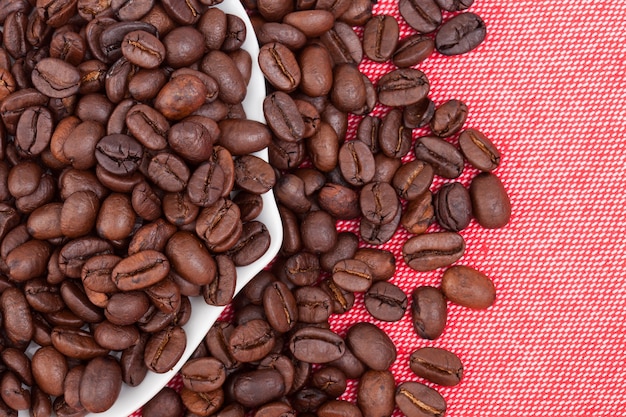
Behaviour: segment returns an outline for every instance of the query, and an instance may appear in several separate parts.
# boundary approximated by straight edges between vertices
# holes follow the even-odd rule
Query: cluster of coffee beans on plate
[[[190,317],[190,296],[203,297],[209,305],[228,305],[236,288],[237,267],[251,264],[265,253],[271,242],[267,227],[256,219],[263,208],[261,196],[274,186],[276,175],[270,164],[254,153],[268,147],[272,134],[266,125],[246,118],[242,105],[251,71],[252,56],[240,47],[247,36],[243,19],[212,7],[213,1],[0,0],[0,219],[0,375],[0,414],[8,417],[29,409],[32,416],[76,416],[105,411],[115,402],[123,382],[136,387],[148,372],[167,372],[179,361],[187,343],[183,326]]]
[[[181,373],[183,385],[179,407],[187,407],[186,416],[243,416],[251,410],[255,416],[301,415],[378,417],[391,415],[396,407],[408,417],[443,416],[447,402],[431,385],[453,386],[461,382],[463,365],[454,353],[438,347],[421,347],[410,355],[409,369],[431,384],[408,380],[397,384],[389,368],[398,355],[392,339],[376,325],[365,321],[351,324],[342,336],[329,326],[331,314],[343,314],[354,306],[357,292],[363,294],[365,308],[377,321],[400,321],[409,307],[415,333],[425,339],[438,339],[446,326],[448,301],[474,309],[487,309],[495,300],[495,286],[486,275],[465,265],[452,265],[464,255],[466,241],[460,233],[474,218],[483,228],[502,228],[509,220],[511,207],[505,188],[492,171],[500,165],[500,153],[494,144],[479,130],[464,127],[469,112],[465,103],[455,99],[436,104],[429,97],[429,79],[415,67],[435,51],[446,56],[465,53],[479,45],[485,37],[485,24],[476,14],[464,11],[473,1],[400,0],[399,13],[416,33],[399,40],[399,23],[392,15],[372,15],[373,2],[368,0],[260,0],[246,1],[261,47],[258,62],[271,88],[262,108],[272,133],[270,161],[278,176],[274,190],[284,227],[282,251],[269,270],[261,271],[235,299],[232,320],[218,321]],[[440,286],[417,286],[409,296],[390,280],[397,269],[393,252],[377,247],[389,241],[401,227],[411,235],[402,246],[402,256],[409,267],[419,272],[446,268]],[[395,64],[395,68],[373,83],[357,66],[364,59]],[[167,388],[147,405],[148,416],[170,403],[175,395]],[[356,380],[356,404],[341,398],[350,380]],[[337,221],[358,223],[359,234],[337,230]],[[458,180],[468,164],[475,173],[468,188]],[[357,124],[353,138],[348,135],[350,120]],[[427,135],[417,137],[418,129],[429,130]]]

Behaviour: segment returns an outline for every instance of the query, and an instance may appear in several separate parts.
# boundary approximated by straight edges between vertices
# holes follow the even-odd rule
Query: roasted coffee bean
[[[262,223],[258,221],[252,221],[243,225],[243,230],[240,237],[228,252],[228,254],[232,259],[236,266],[243,266],[248,265],[256,261],[266,252],[270,245],[271,236],[266,226]]]
[[[215,358],[211,357],[204,357],[188,361],[181,369],[182,382],[186,388],[196,392],[209,392],[221,387],[226,379],[226,370],[224,364]]]
[[[120,351],[128,348],[139,342],[140,335],[137,327],[131,325],[125,326],[121,326],[115,325],[106,320],[99,323],[92,334],[97,344],[107,349]]]
[[[156,417],[165,417],[180,416],[184,411],[184,407],[180,396],[177,391],[170,387],[165,386],[157,394],[142,407],[142,413],[148,415]]]
[[[117,325],[130,325],[136,323],[148,310],[150,306],[150,302],[149,298],[144,292],[136,291],[130,292],[122,292],[111,295],[107,304],[106,303],[105,315],[108,320]]]
[[[375,281],[389,280],[394,275],[396,268],[396,261],[393,253],[387,250],[374,248],[359,248],[354,255],[354,259],[355,259],[365,262],[368,266],[372,274],[372,279]]]
[[[401,320],[408,305],[408,298],[400,288],[386,281],[381,281],[373,284],[365,294],[364,301],[365,307],[370,314],[375,318],[383,321],[387,321],[391,322]]]
[[[462,236],[453,232],[438,232],[434,233],[422,234],[411,238],[405,242],[402,251],[405,262],[412,268],[418,271],[425,271],[432,270],[449,265],[457,261],[463,255],[465,248],[465,242]]]
[[[333,75],[332,71],[333,63],[331,56],[328,50],[324,45],[318,44],[311,44],[303,49],[299,55],[298,60],[301,70],[301,78],[300,90],[304,93],[312,97],[323,96],[329,93],[333,84]]]
[[[300,286],[307,285],[311,285],[315,283],[319,277],[320,268],[319,261],[319,257],[309,252],[299,252],[286,259],[282,271],[287,279],[294,284]]]
[[[394,398],[395,390],[395,382],[393,374],[390,371],[386,370],[368,370],[361,376],[357,390],[357,403],[363,414],[363,417],[388,416],[392,414],[395,404]]]
[[[143,30],[136,30],[127,33],[122,40],[121,51],[125,58],[131,63],[140,67],[150,69],[158,67],[164,60],[166,51],[165,47],[158,38],[150,33]]]
[[[420,160],[415,160],[407,163],[398,168],[393,177],[392,184],[399,197],[408,200],[414,200],[428,190],[432,183],[434,176],[434,172],[433,168],[430,164]]]
[[[219,389],[205,393],[198,393],[183,387],[180,394],[184,406],[189,412],[195,414],[200,413],[204,414],[209,413],[209,415],[219,410],[224,402],[224,393],[222,389]]]
[[[433,204],[437,221],[443,228],[452,231],[459,231],[468,226],[472,218],[472,209],[470,195],[467,189],[460,182],[454,182],[443,185],[433,197]]]
[[[24,383],[28,385],[33,385],[33,379],[30,358],[23,352],[16,348],[7,347],[1,352],[0,356],[5,366],[12,372]]]
[[[345,260],[341,260],[334,265],[332,272],[332,279],[335,284],[348,291],[357,292],[363,292],[368,290],[372,284],[372,275],[370,270],[366,263],[355,259],[347,259]]]
[[[390,184],[382,182],[373,182],[364,186],[360,192],[359,203],[363,219],[368,221],[374,224],[381,225],[389,223],[394,219],[401,208],[397,195],[394,189]]]
[[[179,361],[183,354],[186,347],[186,335],[184,329],[179,326],[170,326],[163,330],[152,335],[146,343],[144,363],[151,370],[158,373],[163,373],[168,371]]]
[[[451,136],[461,130],[468,116],[468,109],[466,104],[459,100],[452,99],[445,102],[436,108],[434,115],[430,122],[430,126],[433,133],[438,136],[443,137]]]
[[[334,17],[332,13],[326,10],[304,10],[300,11],[294,11],[284,16],[283,23],[290,24],[303,32],[307,37],[312,38],[320,36],[332,28],[334,23]]]
[[[401,209],[398,209],[395,215],[390,222],[382,224],[372,222],[364,218],[361,219],[359,227],[359,232],[363,241],[372,245],[380,245],[389,241],[395,233],[398,227],[402,213]]]
[[[187,185],[190,175],[189,169],[182,159],[175,155],[169,152],[163,152],[157,154],[151,158],[148,164],[148,177],[158,186],[164,190],[170,192],[178,192],[183,190]]]
[[[314,411],[329,398],[319,389],[310,387],[304,387],[296,392],[291,396],[291,403],[296,411],[300,413],[306,413]]]
[[[276,176],[275,172],[269,163],[255,155],[242,155],[235,159],[235,184],[243,190],[257,194],[262,194],[267,192],[276,184]]]
[[[131,175],[138,169],[143,153],[143,148],[137,141],[128,135],[118,134],[105,136],[99,140],[96,146],[95,153],[95,158],[102,167],[109,172],[116,175]]]
[[[16,128],[15,143],[18,152],[26,157],[33,157],[42,153],[50,142],[53,125],[52,113],[44,107],[37,106],[31,107],[25,110],[20,117]]]
[[[445,298],[441,290],[430,286],[421,286],[414,289],[411,295],[412,299],[411,312],[413,326],[418,335],[423,338],[432,340],[436,339],[442,334],[446,324],[447,318],[447,307]]]
[[[409,359],[409,365],[411,369],[416,375],[443,386],[452,386],[456,385],[461,381],[463,374],[463,365],[457,355],[445,349],[433,347],[423,347],[413,352]]]
[[[335,220],[331,215],[324,211],[313,211],[304,216],[300,225],[300,230],[304,249],[314,253],[322,253],[330,251],[336,243],[337,239],[337,233],[335,225]]]
[[[31,80],[36,89],[47,96],[55,98],[65,98],[77,93],[80,85],[80,75],[77,69],[70,64],[62,60],[55,58],[45,58],[38,62],[33,71]]]
[[[402,164],[401,159],[389,157],[382,153],[377,153],[375,157],[376,172],[372,180],[374,182],[382,182],[391,183],[396,172]]]
[[[275,342],[275,336],[271,327],[268,322],[260,319],[255,319],[239,325],[234,329],[228,341],[229,352],[235,360],[242,362],[252,362],[260,360],[268,354],[274,346]]]
[[[329,398],[337,398],[345,392],[347,385],[346,375],[342,371],[335,367],[329,366],[324,366],[313,373],[311,377],[311,384],[315,387],[324,392]]]
[[[285,386],[283,378],[280,372],[274,369],[261,369],[239,373],[234,375],[230,383],[233,387],[232,392],[232,396],[237,402],[246,407],[257,407],[280,397],[285,393]]]
[[[320,39],[327,48],[335,64],[347,63],[357,65],[361,62],[363,55],[363,49],[362,44],[358,36],[350,25],[343,22],[337,21],[330,30],[321,35]]]
[[[435,37],[435,44],[437,51],[444,55],[456,55],[466,53],[474,49],[482,43],[486,36],[486,27],[484,21],[476,14],[470,12],[466,12],[460,14],[445,22],[439,29]]]
[[[50,257],[51,251],[51,247],[47,242],[36,240],[30,240],[14,248],[6,257],[6,263],[8,275],[11,279],[21,282],[43,275],[46,270],[47,263]]]
[[[292,98],[285,93],[278,91],[266,97],[263,104],[263,111],[268,125],[273,132],[279,139],[287,141],[298,141],[303,139],[305,127],[304,122]]]
[[[354,404],[346,400],[329,400],[320,406],[317,410],[316,415],[320,417],[331,417],[338,416],[355,417],[362,416],[362,413],[358,407]]]
[[[402,214],[401,221],[402,226],[410,233],[415,234],[420,234],[425,232],[435,219],[434,214],[434,208],[432,202],[432,194],[430,191],[426,191],[409,202],[404,210]]]
[[[200,31],[190,26],[183,26],[175,28],[165,35],[163,39],[164,53],[163,58],[168,65],[174,68],[178,68],[190,66],[194,63],[202,59],[204,50],[204,37]]]
[[[141,22],[114,22],[103,29],[99,37],[99,45],[106,62],[113,63],[122,57],[124,53],[123,48],[127,53],[137,48],[142,50],[141,55],[145,55],[144,59],[150,54],[149,50],[163,54],[162,44],[155,48],[160,42],[160,41],[148,37],[147,35],[157,35],[156,28],[149,23]],[[146,32],[147,36],[133,36],[131,40],[136,41],[142,40],[137,44],[129,44],[125,36],[132,32],[140,32],[138,31]],[[137,56],[138,51],[133,51],[132,55]],[[153,55],[151,59],[156,58]],[[159,66],[157,64],[151,67]]]
[[[435,174],[450,179],[458,178],[464,169],[464,160],[462,154],[455,146],[441,138],[433,136],[422,136],[415,143],[415,154],[417,159],[426,162],[432,166]]]
[[[143,145],[147,148],[153,150],[163,150],[167,145],[167,133],[170,127],[164,116],[153,108],[143,104],[137,104],[130,109],[126,115],[126,125],[131,134]]]
[[[75,359],[86,360],[106,355],[109,350],[97,344],[91,333],[75,328],[64,326],[58,326],[53,328],[51,335],[52,345],[61,353],[67,357]]]
[[[3,326],[8,340],[17,346],[26,346],[31,339],[34,331],[32,314],[26,298],[20,289],[15,287],[11,287],[4,290],[0,296],[0,310],[3,316]]]
[[[435,0],[438,5],[443,9],[450,12],[461,11],[466,9],[470,7],[474,2],[474,0]]]
[[[435,0],[400,0],[399,5],[399,11],[402,16],[409,25],[420,33],[429,33],[434,31],[442,23],[442,16],[441,11]]]
[[[262,213],[264,205],[263,199],[260,195],[244,191],[240,191],[232,200],[232,202],[239,207],[240,213],[240,218],[242,222],[247,222],[255,219]]]
[[[78,281],[70,280],[66,280],[61,284],[60,293],[67,308],[82,320],[88,323],[98,323],[105,319],[102,310],[91,302],[86,295],[82,287],[78,283]]]
[[[352,64],[338,64],[333,71],[333,86],[330,95],[331,101],[336,108],[345,112],[352,112],[361,109],[366,103],[367,96],[366,87],[362,75],[359,71],[357,66]]]
[[[470,267],[460,265],[456,265],[447,269],[444,273],[442,280],[442,290],[444,294],[450,301],[463,306],[475,309],[487,309],[494,303],[496,294],[493,282],[484,274]]]
[[[382,152],[387,156],[400,159],[408,153],[411,147],[412,137],[412,132],[410,128],[406,127],[403,123],[403,118],[402,111],[396,108],[391,110],[382,120],[378,134],[378,144]]]
[[[403,39],[398,43],[397,47],[393,53],[392,61],[397,67],[402,68],[411,67],[420,63],[426,59],[433,53],[435,46],[432,38],[421,34],[414,34]]]
[[[493,174],[484,172],[473,178],[469,188],[472,205],[472,211],[475,218],[482,227],[493,229],[503,227],[509,222],[511,215],[511,203],[506,190],[500,179]]]
[[[291,337],[289,341],[289,349],[296,359],[311,363],[327,363],[340,358],[345,353],[345,344],[342,338],[332,331],[320,328],[312,327],[304,327],[295,332]]]
[[[326,271],[330,272],[338,261],[354,258],[358,248],[358,238],[354,233],[348,232],[338,232],[336,238],[336,243],[330,250],[320,255],[320,266]]]
[[[426,97],[429,91],[430,87],[429,81],[424,73],[418,70],[410,68],[404,68],[392,71],[382,76],[378,82],[377,92],[380,103],[389,106],[407,106],[418,102]]]
[[[278,208],[281,218],[281,222],[283,229],[283,241],[280,250],[284,256],[289,256],[301,251],[302,247],[302,243],[299,224],[299,220],[294,212],[279,204]]]
[[[67,359],[61,353],[51,346],[45,346],[35,351],[31,360],[31,364],[33,375],[35,382],[40,389],[47,394],[51,395],[58,396],[63,394],[63,382],[69,370]]]
[[[320,288],[327,292],[330,297],[332,313],[337,314],[343,314],[353,307],[355,299],[354,293],[343,289],[336,284],[332,279],[325,279],[320,284]]]
[[[293,50],[301,49],[306,44],[306,36],[298,29],[288,24],[276,22],[265,22],[256,32],[256,34],[260,44],[265,44],[273,42],[278,42]]]
[[[403,113],[403,121],[406,126],[412,128],[419,128],[425,126],[430,123],[435,111],[435,105],[433,101],[427,97],[419,101],[404,108]]]
[[[157,283],[166,277],[169,272],[170,266],[169,262],[165,255],[156,251],[148,250],[135,253],[119,262],[113,269],[111,273],[111,278],[119,289],[123,291],[128,291],[146,288]]]
[[[274,330],[281,333],[287,332],[295,325],[298,320],[298,307],[296,303],[296,299],[285,283],[277,281],[266,286],[263,292],[263,303],[265,314],[269,323]]]
[[[297,88],[301,81],[301,71],[297,61],[293,53],[285,46],[279,43],[276,42],[262,45],[258,59],[261,70],[270,84],[280,91],[291,92]],[[290,23],[285,21],[284,23]]]
[[[221,133],[218,143],[234,155],[244,155],[259,151],[268,146],[272,137],[271,132],[265,124],[252,120],[242,120],[226,119],[219,122],[219,129]]]
[[[447,406],[445,400],[437,391],[421,383],[409,381],[401,383],[396,389],[395,398],[395,402],[399,409],[403,413],[408,417],[419,417],[444,416]]]
[[[350,141],[342,145],[339,152],[339,165],[343,178],[350,184],[356,186],[361,186],[370,182],[374,175],[375,171],[375,166],[374,157],[370,149],[363,142],[357,141]]]
[[[459,146],[466,160],[474,167],[482,171],[490,172],[499,166],[500,162],[500,152],[492,142],[481,132],[475,129],[471,128],[462,132],[459,138]]]
[[[216,278],[209,284],[203,288],[203,297],[208,305],[223,306],[229,304],[232,300],[236,289],[237,281],[237,272],[234,262],[228,257],[224,255],[218,255],[216,258],[217,269]]]
[[[165,249],[165,253],[173,269],[186,280],[194,284],[201,285],[209,284],[215,279],[216,273],[216,264],[213,257],[198,238],[191,233],[183,231],[179,231],[169,239]]]
[[[80,402],[88,411],[96,413],[108,410],[115,402],[120,392],[122,383],[122,374],[120,366],[116,359],[111,356],[102,356],[91,360],[86,364],[80,387]]]
[[[318,130],[311,137],[306,140],[306,147],[314,167],[321,172],[329,172],[336,168],[338,161],[338,157],[340,142],[336,132],[328,123],[320,122]]]
[[[319,287],[305,286],[295,290],[294,295],[298,309],[298,321],[304,323],[323,323],[327,321],[332,311],[331,300],[329,294]]]
[[[346,343],[354,355],[367,366],[372,369],[380,371],[387,370],[396,358],[396,348],[392,341],[387,334],[375,325],[367,322],[361,322],[351,325],[345,337]],[[378,346],[375,351],[371,349],[371,346]]]
[[[171,79],[159,92],[154,101],[154,107],[159,111],[167,118],[173,120],[180,120],[190,115],[204,104],[207,93],[207,89],[204,83],[198,77],[188,74],[184,74]]]
[[[390,15],[378,15],[369,20],[364,27],[363,40],[363,47],[365,55],[372,60],[376,62],[385,62],[391,57],[395,50],[398,41],[399,31],[399,27],[395,18]]]

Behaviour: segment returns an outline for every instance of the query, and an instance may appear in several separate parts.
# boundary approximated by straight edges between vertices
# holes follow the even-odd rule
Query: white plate
[[[128,416],[141,407],[155,395],[172,379],[203,340],[206,334],[222,312],[224,308],[207,305],[202,297],[193,297],[191,301],[192,313],[188,322],[184,327],[187,337],[187,346],[182,358],[172,370],[163,374],[157,374],[149,371],[143,382],[134,388],[123,384],[119,397],[112,408],[102,413],[90,413],[89,417],[119,417]],[[263,101],[266,95],[265,80],[257,61],[259,50],[258,43],[252,26],[244,8],[238,0],[224,0],[224,2],[216,6],[227,13],[239,16],[246,23],[247,35],[242,47],[252,56],[252,73],[246,97],[243,102],[243,106],[249,119],[265,122],[262,107]],[[271,236],[271,242],[268,251],[257,261],[247,266],[237,268],[237,293],[261,270],[273,259],[278,252],[282,243],[283,234],[282,225],[276,203],[272,191],[262,195],[263,203],[263,210],[257,219],[265,224]],[[268,153],[266,149],[255,154],[268,161]],[[18,417],[28,417],[28,411],[21,411]]]

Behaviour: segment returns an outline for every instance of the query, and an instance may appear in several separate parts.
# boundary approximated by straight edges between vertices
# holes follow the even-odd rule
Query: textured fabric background
[[[361,304],[343,316],[333,318],[333,327],[340,333],[357,321],[373,321],[387,331],[398,347],[398,357],[392,368],[398,382],[419,379],[408,369],[408,355],[420,346],[440,346],[455,352],[465,364],[465,379],[456,387],[438,389],[448,402],[447,417],[488,416],[626,416],[626,261],[626,2],[583,0],[477,0],[470,10],[482,16],[488,28],[488,39],[472,53],[456,57],[433,56],[419,66],[431,80],[431,97],[438,103],[451,98],[461,99],[471,108],[467,125],[485,132],[500,149],[504,159],[496,172],[507,188],[514,208],[511,222],[502,230],[484,230],[474,222],[463,232],[468,248],[459,263],[478,268],[492,278],[497,289],[497,303],[487,311],[473,311],[450,304],[448,328],[437,341],[422,341],[413,331],[408,312],[401,322],[386,324],[371,319]],[[404,265],[399,250],[407,235],[400,230],[386,247],[396,253],[398,269],[393,281],[408,293],[417,285],[439,285],[442,272],[416,273]],[[364,62],[361,67],[374,83],[391,66]],[[396,1],[378,0],[374,13],[397,15]],[[467,168],[461,179],[466,185],[476,171]],[[412,32],[401,20],[402,36]],[[356,230],[354,224],[342,223],[339,228]]]

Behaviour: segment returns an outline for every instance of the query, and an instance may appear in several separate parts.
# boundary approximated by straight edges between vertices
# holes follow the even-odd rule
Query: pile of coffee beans
[[[139,385],[148,371],[167,372],[180,360],[188,341],[183,327],[191,315],[190,297],[203,297],[208,304],[223,306],[231,302],[235,290],[238,267],[251,264],[267,251],[271,238],[265,225],[255,220],[264,208],[261,195],[273,188],[277,176],[269,163],[254,154],[268,146],[273,135],[267,125],[247,119],[242,106],[251,72],[252,56],[241,47],[247,35],[243,19],[212,7],[213,1],[0,0],[0,281],[0,416],[15,416],[18,410],[29,410],[32,416],[80,416],[109,409],[119,395],[121,384]]]
[[[186,416],[260,416],[297,415],[389,417],[396,408],[409,417],[444,416],[447,402],[433,386],[455,386],[463,378],[463,365],[456,353],[437,347],[420,347],[411,353],[408,366],[415,374],[416,381],[396,381],[389,368],[397,358],[396,346],[387,334],[372,322],[356,322],[339,334],[328,324],[332,314],[344,314],[361,298],[373,321],[396,322],[409,313],[417,336],[431,341],[440,337],[445,329],[449,302],[474,309],[487,309],[495,302],[496,290],[490,278],[471,267],[455,264],[464,254],[466,243],[460,232],[474,220],[484,228],[500,228],[508,223],[512,210],[505,188],[492,171],[500,165],[500,151],[480,130],[464,127],[470,109],[457,98],[436,104],[430,97],[430,80],[416,66],[434,53],[453,55],[471,51],[485,39],[485,25],[478,15],[465,11],[473,0],[399,0],[399,14],[415,32],[399,40],[400,24],[392,15],[372,15],[373,2],[369,0],[245,0],[261,45],[259,63],[270,88],[263,110],[272,134],[269,159],[278,176],[274,190],[284,227],[282,251],[269,269],[259,273],[234,300],[232,315],[216,323],[183,371],[181,399],[172,414],[157,414],[176,397],[168,387],[146,406],[146,416],[177,416],[186,408]],[[381,247],[403,228],[410,237],[402,245],[403,262],[416,271],[444,270],[440,286],[416,286],[409,295],[390,281],[396,271],[395,254]],[[394,68],[374,83],[358,69],[364,59],[395,64]],[[349,380],[354,380],[356,404],[347,400]],[[463,174],[473,176],[468,187],[458,178]],[[338,232],[337,223],[357,225]]]

